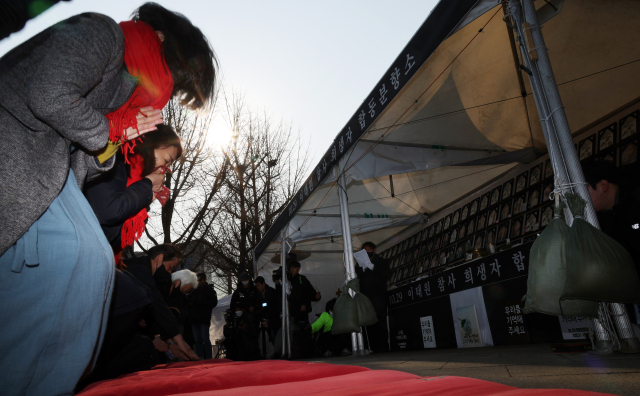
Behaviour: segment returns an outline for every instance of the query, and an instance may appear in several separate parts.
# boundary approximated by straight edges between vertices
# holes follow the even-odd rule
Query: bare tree
[[[252,272],[252,251],[305,179],[309,168],[308,157],[308,146],[304,147],[299,135],[294,133],[291,125],[282,122],[274,123],[271,118],[265,111],[255,112],[248,108],[242,96],[233,94],[225,98],[225,117],[234,134],[228,147],[222,151],[229,169],[223,182],[223,192],[222,209],[218,216],[218,227],[212,228],[208,238],[217,247],[220,260],[226,264],[222,276],[234,279],[243,271]]]
[[[165,123],[172,126],[181,137],[184,155],[172,167],[172,175],[167,177],[165,184],[171,191],[170,198],[160,211],[156,205],[146,231],[146,238],[153,244],[167,242],[179,245],[187,258],[182,265],[194,271],[207,273],[217,289],[223,292],[231,293],[239,274],[252,269],[252,251],[294,194],[308,173],[308,148],[303,145],[299,135],[294,133],[291,125],[282,122],[274,123],[268,113],[252,111],[246,104],[242,95],[232,95],[222,97],[222,112],[233,133],[230,143],[217,148],[207,140],[215,112],[213,108],[198,113],[190,111],[173,101],[163,110]],[[144,250],[145,240],[137,245]]]

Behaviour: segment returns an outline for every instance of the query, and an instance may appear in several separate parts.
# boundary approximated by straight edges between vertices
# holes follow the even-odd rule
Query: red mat
[[[126,375],[114,380],[104,381],[89,386],[79,395],[88,396],[116,395],[121,396],[189,396],[248,395],[255,396],[306,395],[329,395],[333,396],[360,395],[364,396],[379,395],[447,395],[474,396],[497,395],[501,396],[530,395],[568,395],[572,396],[605,395],[601,393],[560,389],[523,389],[470,378],[449,376],[437,377],[423,377],[403,372],[387,370],[371,370],[363,367],[315,363],[280,361],[237,362],[228,360],[210,360],[198,362],[189,362],[158,366],[153,370]]]

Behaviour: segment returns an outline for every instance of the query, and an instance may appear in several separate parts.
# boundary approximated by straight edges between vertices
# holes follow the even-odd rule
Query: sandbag
[[[370,326],[378,322],[378,319],[375,310],[372,303],[369,298],[360,292],[359,285],[359,279],[355,278],[347,282],[347,287],[353,290],[356,294],[352,297],[356,303],[357,308],[358,312],[358,320],[360,326]]]
[[[565,204],[561,202],[554,209],[554,217],[533,244],[530,251],[529,270],[527,282],[527,292],[525,296],[525,304],[523,310],[525,314],[536,312],[558,316],[571,316],[598,317],[598,302],[587,300],[560,300],[566,282],[566,242],[569,232],[569,227],[564,220],[562,213]]]
[[[640,302],[640,290],[638,276],[632,258],[625,248],[603,232],[594,227],[582,218],[586,202],[577,194],[567,194],[567,203],[574,216],[574,220],[569,232],[566,246],[567,268],[567,277],[561,299],[584,299],[609,302],[630,303]]]
[[[333,325],[331,331],[332,334],[338,334],[358,332],[360,331],[360,327],[358,317],[358,309],[355,301],[349,294],[347,285],[342,287],[342,292],[335,304],[333,310]]]

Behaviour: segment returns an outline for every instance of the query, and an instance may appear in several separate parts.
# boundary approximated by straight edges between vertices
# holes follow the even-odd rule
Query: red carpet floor
[[[157,367],[153,370],[131,374],[112,380],[95,383],[79,394],[83,396],[103,396],[107,395],[130,396],[175,396],[179,395],[198,396],[239,395],[264,396],[297,395],[330,395],[334,396],[359,395],[367,396],[378,395],[447,395],[474,396],[497,395],[501,396],[530,395],[555,395],[572,396],[605,395],[601,393],[559,389],[522,389],[471,378],[447,376],[441,377],[423,377],[403,372],[387,370],[371,370],[364,367],[301,362],[277,361],[235,362],[228,360],[209,360],[200,362],[178,363]]]

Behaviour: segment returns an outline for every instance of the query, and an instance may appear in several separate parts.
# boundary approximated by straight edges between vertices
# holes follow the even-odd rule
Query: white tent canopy
[[[404,239],[425,225],[425,220],[504,175],[520,163],[529,162],[546,152],[546,145],[526,71],[520,70],[521,59],[512,29],[505,23],[503,6],[493,1],[450,0],[439,4],[337,137],[306,183],[256,249],[256,270],[268,279],[271,271],[280,265],[269,262],[279,250],[282,230],[298,244],[296,248],[310,252],[312,256],[302,262],[302,272],[313,282],[321,276],[338,283],[320,288],[325,302],[344,278],[342,233],[334,166],[346,174],[353,247],[358,250],[362,242],[373,241],[383,249]],[[640,2],[627,0],[605,2],[598,0],[552,0],[560,12],[544,22],[542,29],[571,130],[576,135],[638,98],[640,89],[640,33],[636,26],[640,16]],[[540,14],[549,11],[547,3],[539,0],[536,4]],[[321,311],[322,301],[313,312]]]

